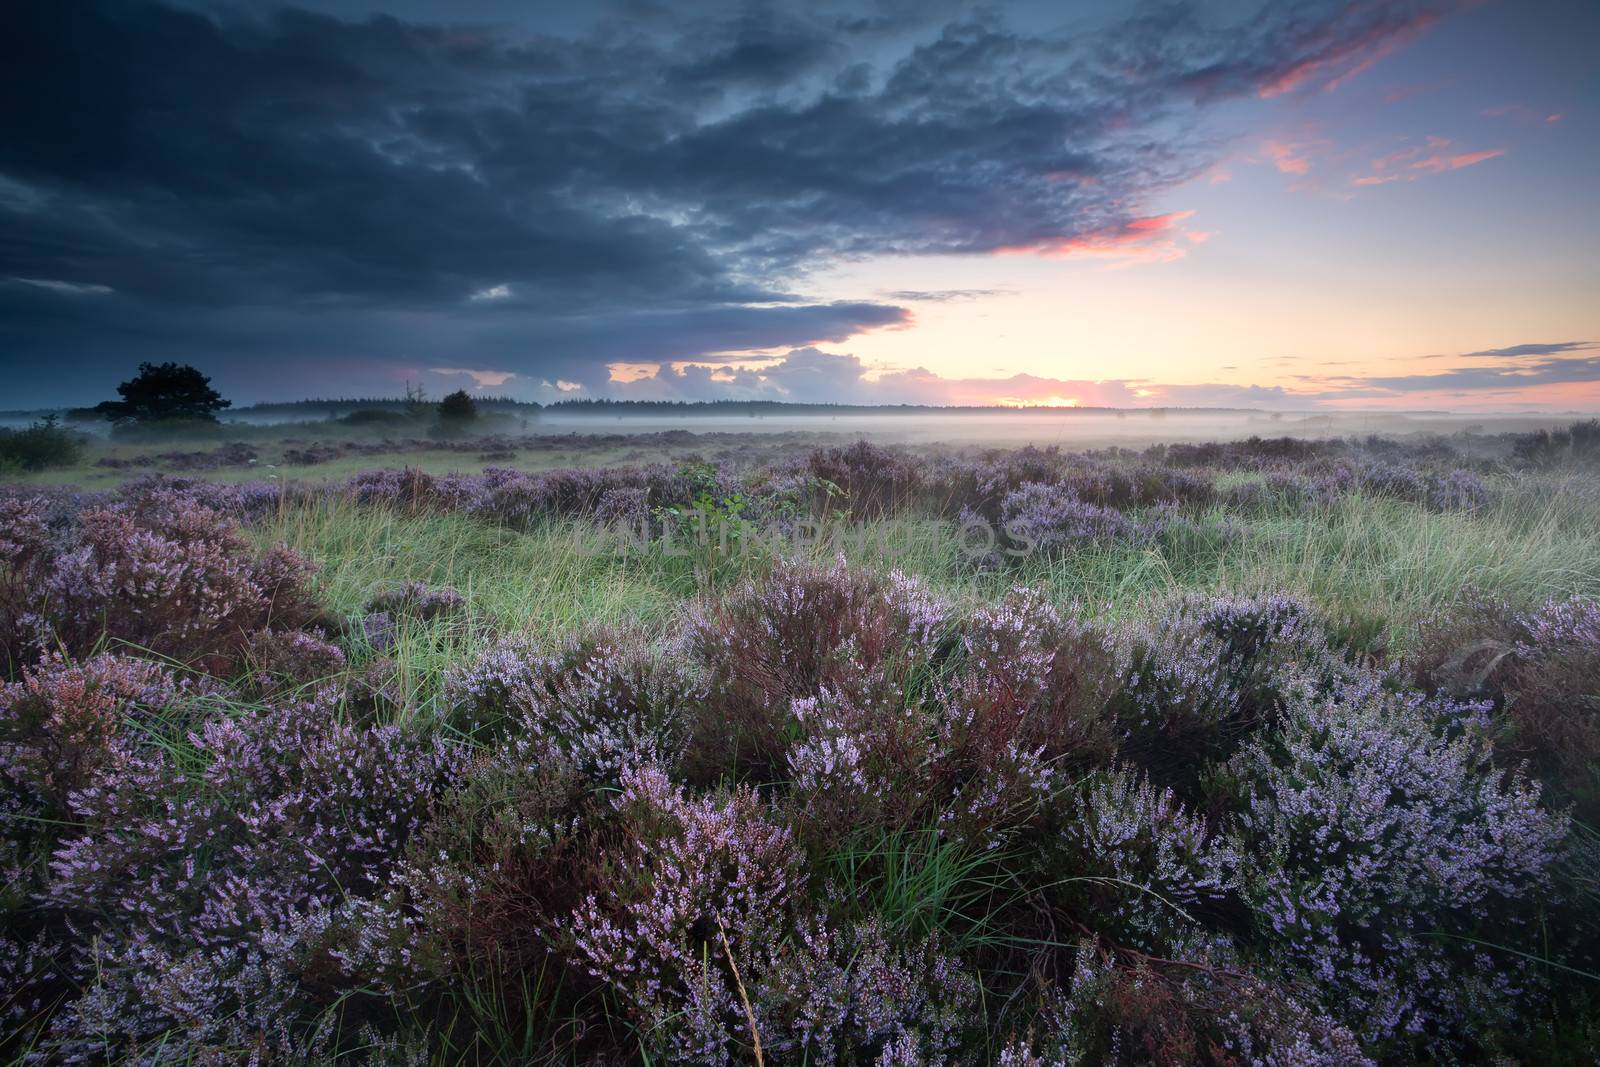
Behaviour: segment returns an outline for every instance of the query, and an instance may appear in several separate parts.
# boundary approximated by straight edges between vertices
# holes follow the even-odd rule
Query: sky
[[[1600,4],[1582,0],[1146,4],[1057,0],[976,5],[927,0],[539,3],[526,0],[302,0],[80,0],[0,6],[0,409],[82,404],[104,399],[144,361],[192,362],[235,402],[468,390],[544,402],[580,396],[883,403],[1534,411],[1600,411]]]

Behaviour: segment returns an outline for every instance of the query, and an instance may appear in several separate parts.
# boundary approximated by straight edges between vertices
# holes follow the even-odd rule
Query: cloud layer
[[[887,2],[843,15],[793,2],[668,19],[599,20],[579,31],[413,23],[385,16],[354,22],[299,9],[183,8],[142,0],[5,5],[0,26],[0,365],[20,397],[61,391],[38,370],[71,361],[95,380],[147,358],[188,358],[249,389],[297,376],[294,393],[380,387],[416,370],[442,366],[606,389],[611,362],[718,362],[731,352],[811,348],[913,321],[909,303],[966,298],[971,292],[899,292],[838,302],[806,295],[813,272],[859,256],[1015,252],[1172,257],[1182,215],[1151,213],[1152,200],[1218,162],[1199,119],[1222,101],[1335,82],[1453,6],[1447,3],[1280,2],[1244,22],[1215,19],[1191,7],[1143,8],[1110,26],[1064,34],[1018,30],[996,15],[937,19],[938,7]],[[797,395],[854,382],[833,363],[793,354],[771,372]],[[923,371],[884,377],[910,393],[938,390]]]

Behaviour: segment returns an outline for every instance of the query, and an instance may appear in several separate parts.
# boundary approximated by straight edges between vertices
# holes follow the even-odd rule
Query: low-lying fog
[[[519,434],[648,433],[678,429],[698,433],[814,433],[868,438],[885,443],[930,444],[1060,445],[1074,450],[1119,445],[1133,447],[1172,441],[1223,440],[1260,436],[1326,437],[1347,435],[1518,431],[1566,425],[1579,416],[1572,414],[1490,414],[1140,410],[1108,411],[1029,411],[880,413],[726,414],[579,414],[546,410],[535,414],[494,415],[483,419],[480,432]],[[358,428],[331,419],[307,420],[304,413],[244,411],[225,414],[217,438],[226,439],[228,426],[258,429],[275,426],[311,440],[323,435],[345,439],[391,439],[424,435],[427,424],[398,422]],[[21,428],[39,417],[39,413],[0,412],[0,427]],[[71,428],[100,436],[109,432],[104,422],[73,420]]]

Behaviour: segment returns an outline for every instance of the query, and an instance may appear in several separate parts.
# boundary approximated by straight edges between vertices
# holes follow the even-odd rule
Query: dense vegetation
[[[734,462],[446,475],[378,469],[322,486],[144,477],[109,492],[22,489],[0,496],[0,864],[0,1010],[8,1054],[34,1062],[579,1062],[1344,1064],[1434,1062],[1593,1063],[1600,1032],[1600,497],[1595,426],[1492,442],[1258,440],[1076,456],[1051,449],[917,454],[862,444]]]
[[[78,462],[84,452],[84,442],[81,435],[60,426],[55,416],[49,415],[21,429],[0,428],[0,477],[9,472],[31,472],[72,465]]]

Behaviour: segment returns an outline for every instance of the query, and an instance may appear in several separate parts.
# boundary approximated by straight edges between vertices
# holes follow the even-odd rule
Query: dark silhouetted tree
[[[463,389],[448,394],[438,405],[437,414],[442,421],[452,423],[465,423],[476,419],[479,413],[475,400]]]
[[[143,362],[136,377],[118,386],[121,401],[105,401],[95,407],[96,412],[117,422],[147,422],[167,420],[216,421],[216,413],[232,404],[209,386],[210,379],[191,366],[168,362],[158,365]]]

